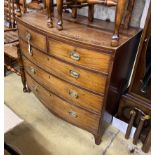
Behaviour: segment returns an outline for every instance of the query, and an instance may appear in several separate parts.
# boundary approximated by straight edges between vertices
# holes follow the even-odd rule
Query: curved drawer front
[[[33,55],[29,55],[29,54],[26,47],[27,47],[27,43],[26,45],[23,41],[20,41],[20,44],[22,48],[22,51],[27,58],[45,70],[56,76],[69,82],[75,85],[77,85],[86,89],[97,93],[104,94],[107,76],[102,75],[102,74],[91,72],[69,64],[65,63],[47,55],[33,48],[32,47]]]
[[[101,110],[103,101],[103,97],[94,94],[79,88],[61,80],[58,78],[57,78],[46,72],[29,61],[24,57],[23,58],[24,66],[26,71],[37,81],[42,85],[55,94],[74,104],[81,107],[96,113],[101,113]]]
[[[67,61],[73,63],[80,65],[84,67],[99,71],[101,72],[108,73],[110,63],[111,55],[104,53],[98,52],[92,51],[94,50],[89,50],[82,48],[74,46],[58,41],[57,41],[53,39],[49,39],[49,54],[53,55],[59,58]]]
[[[34,31],[29,29],[24,26],[20,24],[18,24],[19,37],[26,41],[27,43],[31,44],[36,47],[40,49],[41,50],[46,51],[46,38],[45,36]]]
[[[36,82],[27,74],[26,73],[27,82],[28,80],[28,85],[30,88],[39,99],[54,113],[65,120],[69,122],[85,129],[93,133],[97,133],[97,131],[99,123],[99,116],[76,107],[64,101],[58,97],[56,95],[52,94]]]

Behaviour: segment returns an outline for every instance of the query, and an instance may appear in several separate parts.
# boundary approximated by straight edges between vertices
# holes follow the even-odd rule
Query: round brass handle
[[[78,61],[80,60],[80,54],[78,52],[72,51],[71,50],[70,55],[71,59]]]
[[[70,71],[70,75],[75,78],[79,78],[80,74],[78,72],[71,70]]]
[[[69,90],[69,94],[72,98],[76,98],[77,100],[78,97],[78,93],[77,92],[73,90]]]
[[[78,117],[76,112],[72,111],[70,111],[68,112],[71,117],[77,118]]]

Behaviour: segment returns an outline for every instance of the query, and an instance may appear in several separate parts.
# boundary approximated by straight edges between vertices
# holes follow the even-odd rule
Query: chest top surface
[[[81,44],[88,47],[89,46],[94,48],[103,49],[109,51],[115,51],[138,33],[140,32],[140,29],[136,28],[130,28],[126,30],[122,28],[120,33],[120,37],[119,46],[117,47],[112,47],[111,44],[111,39],[113,31],[114,25],[113,23],[95,19],[94,22],[90,24],[87,19],[87,17],[79,16],[76,20],[71,18],[69,14],[64,14],[64,19],[65,27],[63,31],[59,31],[55,28],[55,24],[53,28],[48,28],[46,23],[47,17],[44,12],[38,12],[36,13],[28,13],[19,18],[17,18],[17,22],[24,24],[26,25],[24,26],[28,26],[34,30],[44,34],[50,37],[51,36],[66,41],[66,40]],[[53,17],[54,23],[56,23],[56,19],[54,18]]]

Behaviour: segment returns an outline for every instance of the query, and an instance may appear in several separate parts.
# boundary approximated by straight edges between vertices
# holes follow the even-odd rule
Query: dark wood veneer
[[[121,97],[117,117],[127,122],[130,122],[128,126],[126,134],[126,138],[128,139],[131,131],[131,127],[133,126],[137,127],[135,134],[134,133],[133,143],[136,144],[139,138],[144,142],[142,149],[145,153],[149,151],[150,145],[150,138],[151,140],[150,132],[151,124],[150,126],[151,118],[151,4],[149,7],[147,16],[144,28],[142,34],[135,63],[133,70],[133,74],[131,80],[131,82],[128,89]],[[136,117],[132,114],[135,113]],[[144,141],[145,137],[147,139]],[[133,122],[132,120],[133,117]]]

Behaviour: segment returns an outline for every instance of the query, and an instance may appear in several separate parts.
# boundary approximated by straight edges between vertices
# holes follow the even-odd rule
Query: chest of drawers
[[[52,29],[46,27],[46,16],[40,13],[29,13],[20,18],[17,18],[17,22],[19,33],[20,47],[20,51],[18,51],[20,65],[22,76],[22,80],[24,87],[24,91],[31,90],[36,96],[50,111],[64,120],[71,123],[92,133],[95,137],[96,144],[100,144],[103,131],[105,107],[112,104],[108,102],[107,97],[111,90],[110,88],[114,88],[120,95],[127,83],[123,82],[128,80],[138,45],[139,39],[142,31],[131,27],[128,31],[122,31],[121,34],[119,47],[111,47],[111,36],[112,30],[107,30],[96,28],[93,26],[88,27],[88,25],[71,22],[66,20],[65,23],[65,30],[59,31],[54,28]],[[108,28],[113,26],[106,24]],[[105,23],[100,21],[101,25]],[[115,102],[118,101],[114,98]]]

